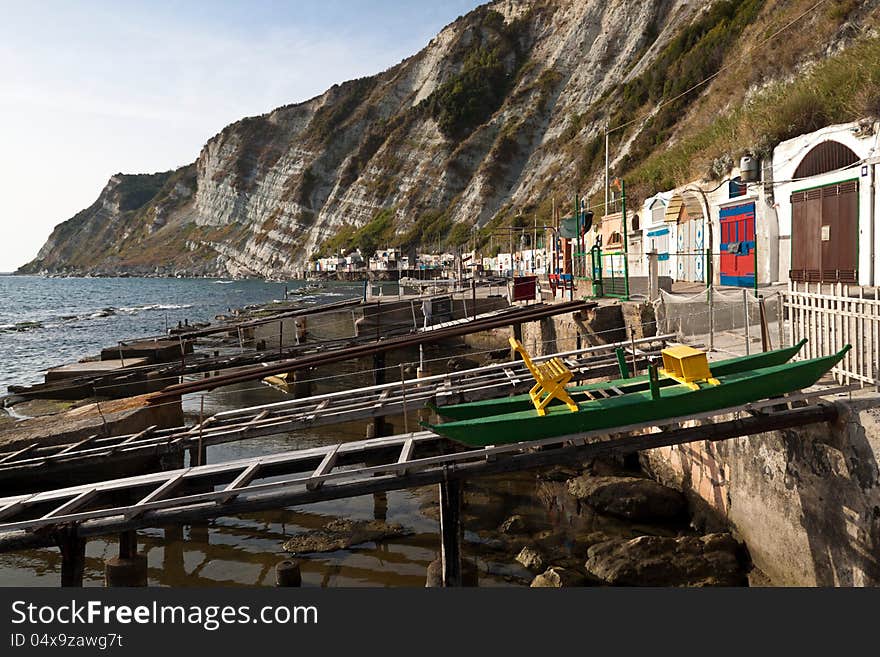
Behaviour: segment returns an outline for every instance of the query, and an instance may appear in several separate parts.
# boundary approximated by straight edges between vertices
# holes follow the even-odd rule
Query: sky
[[[32,259],[56,225],[92,203],[113,173],[148,173],[175,168],[195,160],[203,144],[231,121],[317,96],[333,84],[382,71],[421,49],[447,24],[480,4],[478,0],[311,0],[172,1],[0,0],[0,272],[12,271]]]

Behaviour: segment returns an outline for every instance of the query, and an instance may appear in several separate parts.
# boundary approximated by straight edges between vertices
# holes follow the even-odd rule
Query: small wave
[[[0,332],[25,332],[45,328],[41,322],[25,321],[24,321],[13,324],[0,324]]]
[[[235,281],[219,280],[213,282],[216,284],[231,284],[235,283]]]
[[[140,312],[152,311],[184,309],[193,308],[192,304],[150,304],[146,305],[129,307],[122,307],[118,310],[127,314],[136,314]]]

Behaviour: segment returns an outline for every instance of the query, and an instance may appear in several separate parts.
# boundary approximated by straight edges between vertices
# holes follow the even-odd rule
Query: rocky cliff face
[[[480,7],[446,27],[422,51],[381,74],[333,86],[321,96],[228,125],[204,146],[195,163],[172,173],[113,177],[94,205],[58,226],[38,255],[23,271],[243,275],[295,275],[315,251],[355,243],[369,245],[447,242],[450,247],[468,241],[472,228],[514,221],[522,211],[547,215],[552,194],[561,201],[589,188],[599,177],[604,122],[626,107],[641,111],[676,86],[675,79],[662,83],[664,74],[690,76],[719,69],[728,51],[740,44],[747,29],[770,18],[783,2],[654,0],[635,3],[624,0],[500,0]],[[670,47],[685,55],[712,38],[695,71],[669,69]],[[646,138],[644,123],[617,133],[616,161]],[[647,138],[659,144],[675,137],[679,120],[690,112],[686,104]],[[875,2],[857,2],[826,30],[833,35],[850,13]],[[789,6],[776,20],[797,10]]]

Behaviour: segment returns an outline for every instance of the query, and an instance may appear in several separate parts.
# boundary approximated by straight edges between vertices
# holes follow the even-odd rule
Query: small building
[[[666,208],[669,200],[672,196],[672,192],[663,192],[646,199],[643,205],[641,215],[643,219],[643,233],[642,248],[646,258],[649,253],[656,253],[658,261],[658,274],[662,276],[673,277],[673,263],[672,257],[673,230],[665,219]]]
[[[880,124],[868,120],[827,127],[780,143],[773,153],[774,202],[771,214],[778,218],[778,275],[797,281],[875,285],[880,284],[880,232],[877,219],[880,207],[875,181],[880,161]]]

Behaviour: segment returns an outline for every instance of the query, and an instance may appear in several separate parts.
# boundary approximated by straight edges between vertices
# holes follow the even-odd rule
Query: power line
[[[653,111],[607,130],[607,134],[620,130],[640,121],[648,119],[658,111],[667,105],[676,101],[698,88],[708,83],[726,70],[740,63],[755,50],[769,42],[827,1],[828,0],[818,0],[815,4],[775,32],[756,44],[742,55],[736,60],[722,67],[716,72],[677,95],[658,104]]]

